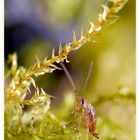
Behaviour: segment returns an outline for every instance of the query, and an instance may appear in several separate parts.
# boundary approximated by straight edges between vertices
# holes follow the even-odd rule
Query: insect
[[[99,139],[99,135],[100,134],[96,133],[96,114],[94,108],[89,101],[88,101],[83,97],[78,95],[78,92],[75,85],[73,80],[68,71],[63,63],[60,63],[68,78],[74,90],[76,102],[76,107],[73,112],[80,112],[81,114],[81,118],[84,119],[84,125],[87,131],[86,136],[86,140],[88,140],[88,137],[89,133],[91,134],[98,139]],[[91,62],[88,74],[84,85],[84,90],[87,84],[92,70],[93,64],[93,62]]]

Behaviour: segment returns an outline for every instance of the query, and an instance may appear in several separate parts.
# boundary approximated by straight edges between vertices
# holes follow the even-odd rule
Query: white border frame
[[[3,140],[4,138],[4,0],[0,0],[0,139]]]

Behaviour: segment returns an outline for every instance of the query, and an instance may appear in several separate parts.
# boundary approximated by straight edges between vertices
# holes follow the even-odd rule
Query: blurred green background
[[[130,0],[119,13],[119,20],[110,26],[106,26],[102,32],[102,33],[95,37],[97,43],[89,42],[77,51],[70,53],[69,56],[70,63],[66,64],[67,67],[79,91],[83,88],[91,60],[94,62],[93,70],[86,89],[86,94],[82,95],[93,104],[95,108],[97,116],[97,130],[100,134],[100,139],[107,140],[135,140],[135,0]],[[86,32],[89,28],[89,20],[96,23],[101,6],[102,4],[107,2],[104,0],[70,0],[72,1],[64,0],[47,0],[42,2],[38,0],[35,0],[32,4],[40,20],[45,24],[53,29],[61,31],[53,37],[58,37],[58,41],[54,42],[48,38],[42,39],[42,36],[33,37],[24,43],[21,47],[15,48],[11,48],[12,52],[16,51],[18,55],[18,59],[19,65],[22,65],[27,68],[36,62],[35,58],[36,54],[41,61],[46,56],[50,57],[53,47],[57,50],[59,42],[66,43],[72,36],[72,30],[75,29],[77,37],[79,36],[81,27],[82,25]],[[52,102],[52,110],[60,120],[69,120],[73,106],[74,99],[72,89],[68,80],[63,71],[56,70],[51,74],[40,76],[37,80],[37,84],[48,92],[56,97]],[[65,37],[65,41],[59,40],[59,35],[63,34],[67,28],[71,29],[67,32],[66,36],[70,36],[69,38]],[[12,47],[8,44],[5,49],[7,54],[10,53],[8,47]],[[6,39],[9,34],[9,30],[5,33]],[[10,27],[6,24],[5,30]],[[118,97],[118,95],[125,95],[123,96]],[[34,24],[34,21],[29,24]],[[17,43],[16,37],[14,40]],[[130,94],[132,96],[126,96]],[[7,18],[6,23],[8,23]],[[47,35],[47,31],[45,31]]]

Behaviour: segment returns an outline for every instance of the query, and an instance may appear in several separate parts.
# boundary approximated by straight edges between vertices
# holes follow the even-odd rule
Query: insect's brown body
[[[93,107],[89,102],[85,100],[83,106],[83,117],[85,121],[85,126],[91,134],[94,134],[96,129],[96,115]]]
[[[95,132],[96,130],[96,115],[95,111],[93,107],[90,103],[91,102],[89,102],[82,97],[81,96],[77,96],[76,98],[77,104],[76,110],[74,111],[82,111],[82,116],[81,116],[84,120],[84,124],[86,128],[90,133],[96,137],[97,137]]]

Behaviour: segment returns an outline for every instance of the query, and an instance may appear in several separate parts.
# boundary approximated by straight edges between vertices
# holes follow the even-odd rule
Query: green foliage
[[[85,34],[81,29],[81,35],[79,40],[76,39],[75,31],[73,31],[73,41],[62,46],[60,42],[59,49],[57,56],[54,49],[53,49],[51,58],[47,60],[47,56],[42,62],[36,56],[37,62],[32,66],[27,69],[23,67],[19,67],[17,63],[17,54],[9,55],[9,59],[8,63],[12,66],[6,71],[6,78],[10,80],[10,82],[6,88],[5,103],[5,140],[21,140],[25,139],[40,140],[51,139],[49,140],[65,139],[69,140],[76,139],[85,139],[85,129],[78,120],[75,120],[74,116],[70,115],[70,111],[74,105],[74,99],[72,98],[70,105],[67,104],[67,100],[71,95],[66,96],[66,103],[64,100],[62,112],[64,113],[68,112],[68,115],[63,115],[59,110],[59,116],[56,110],[59,108],[53,110],[51,107],[51,99],[54,97],[45,92],[42,88],[38,87],[36,83],[35,78],[46,73],[51,73],[55,70],[62,69],[57,66],[57,63],[64,62],[64,61],[68,62],[68,54],[73,51],[77,50],[83,46],[86,43],[90,41],[95,42],[95,38],[102,30],[105,25],[109,25],[115,22],[119,18],[116,15],[123,7],[128,0],[109,0],[106,5],[102,5],[102,10],[99,14],[99,18],[96,24],[90,21],[90,29]],[[97,116],[97,120],[99,120],[97,126],[97,131],[99,131],[102,139],[114,140],[119,138],[116,138],[114,133],[108,134],[112,131],[117,131],[119,135],[121,130],[119,126],[116,125],[107,119]],[[103,102],[115,100],[116,98],[130,100],[134,101],[133,104],[135,104],[135,96],[125,87],[120,87],[111,95],[98,97],[93,104],[98,107]],[[95,139],[91,135],[89,139]],[[58,118],[61,116],[61,119]]]

